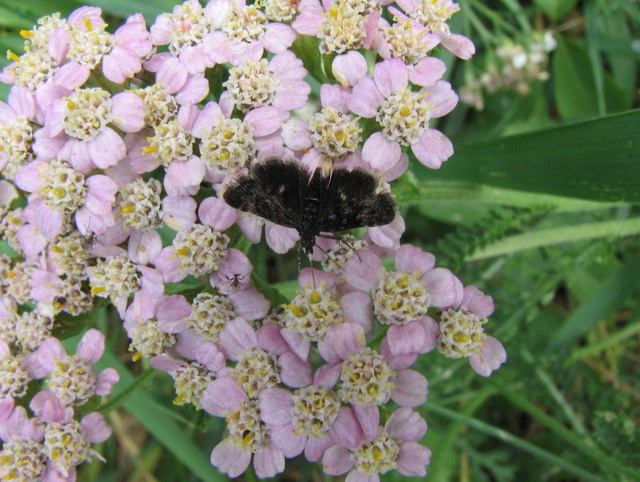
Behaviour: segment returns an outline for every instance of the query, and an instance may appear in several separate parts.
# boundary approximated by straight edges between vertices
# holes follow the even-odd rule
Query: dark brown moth
[[[250,173],[235,177],[223,190],[222,196],[226,203],[235,208],[259,216],[279,225],[296,229],[300,236],[302,249],[308,256],[312,254],[316,236],[321,233],[338,232],[359,227],[369,227],[385,225],[394,220],[397,209],[391,193],[381,187],[380,180],[373,175],[359,168],[352,170],[336,168],[326,172],[319,167],[311,174],[302,163],[271,159],[253,165]]]

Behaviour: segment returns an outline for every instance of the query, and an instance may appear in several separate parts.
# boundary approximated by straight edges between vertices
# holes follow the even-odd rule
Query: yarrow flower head
[[[451,143],[431,122],[453,110],[458,97],[442,78],[447,66],[430,53],[438,44],[467,59],[474,48],[468,39],[450,32],[447,22],[459,6],[448,0],[401,0],[398,9],[377,0],[262,0],[248,4],[243,0],[186,1],[147,27],[141,15],[134,15],[112,33],[97,7],[80,7],[66,19],[53,14],[25,33],[25,52],[1,73],[0,80],[13,84],[7,103],[0,103],[0,216],[1,235],[16,253],[0,256],[0,438],[4,441],[0,477],[17,480],[75,480],[77,465],[100,456],[93,447],[112,433],[101,414],[90,411],[99,397],[109,395],[120,375],[112,368],[94,369],[105,348],[105,336],[89,326],[94,316],[76,316],[112,304],[122,323],[132,361],[148,358],[151,366],[172,376],[176,405],[188,405],[225,420],[225,438],[211,451],[211,464],[231,477],[238,477],[252,464],[260,479],[285,471],[285,460],[303,454],[311,462],[321,461],[325,474],[372,481],[393,469],[406,476],[424,476],[431,452],[417,442],[426,432],[426,422],[411,409],[424,403],[429,389],[425,375],[410,368],[419,355],[436,349],[450,358],[468,357],[475,371],[486,376],[506,359],[503,348],[483,328],[493,306],[484,295],[464,286],[450,270],[435,267],[435,256],[399,242],[405,227],[388,184],[409,169],[409,149],[426,167],[437,168],[454,152]],[[276,179],[252,200],[279,211],[267,220],[238,211],[224,200],[228,183],[272,158],[304,165],[299,180]],[[261,279],[276,271],[252,264],[250,245],[261,240],[263,225],[267,245],[278,254],[290,250],[301,237],[312,266],[299,272],[298,290],[287,298]],[[310,225],[328,209],[322,228],[369,226],[365,235],[306,231],[280,217],[280,212],[293,212]],[[385,226],[351,206],[351,196],[386,200]],[[61,337],[86,329],[74,355],[66,353]],[[372,183],[371,189],[333,184],[337,173]],[[320,189],[304,177],[307,171],[325,177]],[[400,407],[381,424],[380,414],[391,402]]]
[[[382,130],[373,134],[365,141],[363,148],[363,157],[373,168],[385,171],[397,163],[400,156],[400,146],[409,146],[418,160],[428,167],[437,168],[453,154],[452,144],[443,134],[429,126],[429,120],[449,113],[455,106],[458,99],[448,82],[439,80],[444,70],[444,64],[435,58],[426,71],[410,71],[400,59],[389,59],[375,65],[373,77],[364,76],[354,87],[352,95],[347,104],[350,110],[364,118],[375,118]],[[419,91],[413,91],[409,85],[409,80],[424,87]]]

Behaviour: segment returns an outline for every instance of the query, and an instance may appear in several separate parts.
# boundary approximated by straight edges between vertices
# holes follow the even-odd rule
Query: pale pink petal
[[[409,80],[413,83],[420,86],[430,86],[435,84],[443,76],[446,71],[446,66],[443,61],[435,57],[428,56],[421,59],[409,72]]]
[[[341,323],[331,327],[326,334],[325,339],[318,342],[318,351],[325,360],[331,363],[335,363],[337,359],[346,360],[366,346],[366,338],[362,326],[356,323]]]
[[[170,197],[179,197],[191,194],[195,194],[198,190],[206,172],[205,165],[203,161],[198,157],[193,155],[184,161],[175,161],[171,163],[167,169],[164,181],[165,188]]]
[[[125,157],[126,153],[126,147],[122,138],[111,128],[105,128],[91,141],[86,142],[88,151],[92,162],[98,167],[102,169],[116,165],[119,161]]]
[[[322,458],[323,471],[328,475],[337,476],[347,473],[353,466],[353,462],[351,452],[345,448],[339,445],[334,445],[326,450]]]
[[[224,417],[227,411],[236,409],[243,401],[249,399],[243,389],[239,387],[228,377],[221,377],[210,383],[204,391],[200,401],[203,408],[209,413],[215,416]]]
[[[260,408],[260,415],[262,420],[267,423],[274,425],[284,425],[291,422],[291,411],[294,405],[292,393],[287,390],[275,387],[273,387],[259,392]]]
[[[175,295],[163,296],[156,309],[156,319],[158,323],[158,327],[166,333],[179,333],[185,329],[185,324],[184,319],[190,315],[192,306],[183,295],[173,294]]]
[[[364,435],[359,421],[351,407],[341,407],[335,420],[330,428],[330,432],[334,440],[343,447],[354,448],[358,446],[362,441]]]
[[[426,465],[430,463],[431,452],[428,448],[415,442],[404,442],[400,445],[400,449],[397,461],[397,471],[401,474],[408,477],[426,477]]]
[[[23,116],[29,119],[33,119],[35,117],[36,105],[35,98],[29,89],[25,86],[13,86],[10,91],[8,97],[7,102],[11,107],[15,113],[14,115]],[[3,122],[7,122],[6,118]]]
[[[362,151],[363,159],[369,163],[373,169],[380,171],[385,171],[391,168],[399,161],[401,153],[401,147],[397,142],[389,140],[381,131],[377,131],[368,138],[365,142]]]
[[[277,356],[291,350],[289,346],[281,334],[284,330],[278,323],[267,323],[258,329],[257,335],[259,347],[264,349]]]
[[[374,405],[365,407],[357,404],[352,405],[352,409],[358,420],[363,432],[364,439],[370,439],[376,436],[379,428],[380,418],[380,413],[378,407]]]
[[[387,332],[387,339],[389,344],[390,350],[393,355],[400,355],[418,353],[426,341],[426,335],[422,326],[416,321],[412,321],[404,325],[392,325]]]
[[[170,227],[176,231],[180,231],[195,223],[197,219],[196,213],[197,203],[191,196],[172,197],[166,196],[162,201],[163,221]]]
[[[443,47],[455,55],[464,60],[469,59],[475,52],[475,47],[472,41],[463,35],[457,34],[438,32],[437,34],[440,36],[440,40]]]
[[[297,35],[297,32],[289,26],[278,22],[270,22],[263,37],[262,42],[266,50],[276,54],[284,51],[291,46]]]
[[[293,388],[301,388],[309,385],[312,380],[312,371],[310,362],[299,357],[294,352],[287,352],[280,356],[278,364],[279,364],[282,382],[286,385]]]
[[[176,94],[185,84],[189,75],[187,71],[177,58],[173,57],[169,57],[162,62],[159,67],[156,74],[156,81],[164,85],[168,94]]]
[[[346,294],[341,298],[340,303],[343,314],[348,321],[361,325],[366,333],[370,332],[374,328],[373,311],[373,299],[364,292],[358,290]]]
[[[51,240],[58,236],[61,232],[64,220],[62,213],[54,209],[51,209],[44,201],[38,205],[34,221],[43,236]]]
[[[135,132],[140,130],[145,126],[144,113],[144,100],[133,92],[122,92],[112,97],[112,108],[113,124],[125,132]]]
[[[409,369],[396,371],[396,389],[392,391],[391,399],[402,406],[411,408],[420,406],[426,401],[428,390],[428,383],[426,378],[419,372]]]
[[[140,58],[134,55],[129,51],[121,46],[115,46],[108,55],[104,55],[102,64],[104,76],[111,81],[118,84],[122,84],[127,79],[131,77],[142,69],[142,64]]]
[[[473,285],[464,287],[462,305],[480,318],[485,318],[491,315],[494,310],[494,305],[493,298],[490,296],[485,294]]]
[[[417,270],[423,273],[427,272],[434,268],[436,260],[435,256],[428,252],[423,252],[421,248],[409,244],[405,244],[400,247],[396,254],[395,263],[396,270],[408,273],[411,273]]]
[[[370,249],[380,256],[389,257],[399,249],[401,236],[404,232],[406,227],[404,219],[400,215],[396,215],[396,219],[387,225],[368,228],[366,234],[370,241],[384,250],[391,251],[391,254],[381,255],[380,250],[376,250],[374,246]]]
[[[252,455],[251,451],[245,451],[233,448],[232,441],[225,440],[217,445],[212,451],[210,459],[211,464],[217,468],[220,472],[225,473],[232,478],[240,476],[248,467],[251,461]]]
[[[358,255],[350,258],[345,265],[344,274],[345,280],[354,287],[362,291],[370,291],[375,287],[382,273],[383,269],[381,261],[375,254],[368,250],[359,250]]]
[[[127,248],[131,261],[140,265],[149,265],[161,251],[163,247],[160,235],[156,230],[144,231],[135,230],[129,237]]]
[[[219,333],[220,342],[228,356],[233,361],[237,361],[243,353],[256,346],[257,346],[257,335],[253,328],[245,321],[241,318],[236,318],[233,320],[229,321],[223,330]]]
[[[70,90],[74,90],[82,86],[88,79],[91,73],[90,69],[75,62],[69,62],[58,68],[58,69],[54,75],[53,82],[57,85]]]
[[[292,150],[307,150],[313,148],[313,143],[310,137],[307,124],[302,120],[294,118],[286,121],[282,126],[281,134],[284,144]]]
[[[206,97],[209,92],[209,82],[201,72],[200,74],[193,75],[187,78],[180,91],[175,94],[176,101],[181,105],[188,104],[196,104],[202,101]]]
[[[273,251],[279,254],[284,254],[292,248],[300,238],[297,231],[294,229],[281,226],[270,223],[268,223],[265,229],[265,237],[268,245]]]
[[[316,6],[318,7],[304,9],[296,18],[292,25],[292,26],[298,33],[308,35],[315,37],[319,29],[323,22],[322,11],[323,10],[321,6]]]
[[[232,293],[231,292],[228,296],[234,308],[236,315],[241,317],[245,320],[251,321],[259,319],[265,316],[270,308],[270,304],[263,294],[259,292],[252,287]]]
[[[115,196],[119,189],[118,185],[110,177],[103,175],[94,175],[86,178],[87,194],[85,201],[85,207],[92,213],[98,215],[104,215],[110,213],[115,200]]]
[[[327,449],[334,445],[334,442],[329,433],[326,433],[317,438],[313,437],[309,438],[304,449],[305,453],[305,458],[310,462],[316,462],[322,458],[324,454]]]
[[[303,108],[306,104],[311,88],[309,84],[300,80],[294,79],[281,81],[279,85],[273,100],[272,105],[278,109],[291,111]]]
[[[409,73],[407,68],[403,61],[399,59],[388,59],[374,65],[374,78],[376,86],[379,92],[386,98],[395,93],[404,91],[407,87],[409,78]]]
[[[88,363],[92,365],[99,360],[104,352],[105,346],[105,336],[99,331],[95,329],[90,329],[81,339],[76,349],[76,353]]]
[[[298,331],[286,329],[284,329],[279,333],[286,342],[288,346],[288,350],[292,351],[300,358],[304,360],[308,359],[309,351],[311,346],[311,342],[302,336]]]
[[[267,478],[274,477],[276,474],[284,471],[285,463],[284,455],[281,450],[277,449],[273,444],[270,444],[261,448],[255,453],[253,463],[256,474],[259,478]]]
[[[353,88],[352,96],[350,98],[347,104],[350,110],[356,114],[366,118],[372,118],[376,116],[378,108],[386,98],[378,91],[373,78],[366,76],[361,79]]]
[[[289,113],[276,108],[272,106],[263,106],[250,111],[245,115],[244,120],[253,126],[253,135],[259,137],[265,136],[275,132],[282,127],[283,123],[289,118]]]
[[[453,154],[453,146],[450,140],[438,130],[429,128],[425,130],[419,141],[415,144],[411,146],[413,152],[421,163],[430,168],[437,169]]]
[[[202,223],[203,224],[210,227],[216,231],[220,232],[224,231],[233,225],[236,220],[236,210],[228,205],[222,200],[216,197],[208,197],[201,202],[198,211],[198,215]]]
[[[103,414],[96,412],[92,412],[84,417],[81,421],[81,425],[85,432],[89,441],[95,444],[103,442],[109,438],[112,432],[111,428],[107,423]]]
[[[438,323],[432,318],[428,316],[423,317],[416,321],[421,324],[425,333],[425,343],[421,348],[419,352],[422,354],[427,353],[435,349],[437,345],[437,340],[440,334],[440,328]]]
[[[483,342],[485,342],[478,352],[473,353],[469,358],[471,367],[480,375],[487,377],[502,364],[506,361],[507,355],[503,346],[497,339],[490,337],[486,337]]]
[[[459,279],[449,270],[445,268],[436,268],[423,275],[422,280],[425,288],[429,294],[431,305],[440,308],[447,308],[453,306],[457,306],[457,302],[462,299],[463,290],[463,286]]]
[[[435,118],[441,117],[451,112],[458,102],[458,96],[452,89],[451,84],[445,81],[437,81],[435,85],[431,87],[426,87],[421,90],[421,92],[429,92],[425,100],[429,102],[429,104],[435,106],[429,112],[430,117]]]
[[[280,450],[281,450],[285,458],[293,458],[300,454],[305,448],[305,444],[307,440],[307,434],[303,431],[298,432],[289,420],[289,425],[271,426],[271,435],[272,443]]]
[[[401,407],[393,412],[385,424],[385,428],[389,436],[397,440],[418,442],[424,436],[427,430],[427,422],[416,412],[406,407]]]
[[[105,396],[111,393],[113,385],[119,381],[120,377],[118,372],[113,368],[106,368],[99,373],[98,378],[98,382],[95,389],[95,393],[100,396]]]
[[[359,51],[351,50],[343,54],[337,55],[332,62],[332,73],[342,87],[350,87],[356,85],[367,73],[367,61]]]

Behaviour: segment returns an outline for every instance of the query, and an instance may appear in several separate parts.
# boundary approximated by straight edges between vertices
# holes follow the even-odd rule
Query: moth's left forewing
[[[236,176],[223,188],[222,197],[232,207],[261,217],[281,226],[296,228],[299,226],[300,210],[300,192],[301,186],[308,181],[308,174],[304,167],[297,164],[274,159],[254,164],[250,173]]]

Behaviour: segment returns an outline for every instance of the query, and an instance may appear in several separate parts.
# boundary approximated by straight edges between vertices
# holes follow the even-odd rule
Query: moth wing
[[[322,215],[319,221],[319,230],[332,232],[368,226],[380,226],[394,221],[397,209],[391,193],[379,190],[379,181],[371,174],[359,169],[351,171],[344,169],[337,169],[332,172],[323,200]]]
[[[273,159],[255,165],[250,174],[238,176],[230,182],[224,190],[223,197],[226,203],[237,209],[254,214],[281,226],[295,228],[299,225],[302,191],[308,182],[309,174],[302,165]]]

